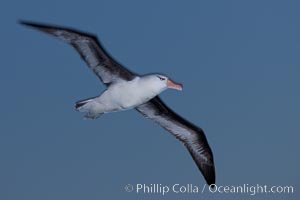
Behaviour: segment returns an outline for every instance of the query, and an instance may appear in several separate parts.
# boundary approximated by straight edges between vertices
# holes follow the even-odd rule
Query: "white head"
[[[149,89],[151,89],[154,93],[158,94],[169,88],[179,90],[181,91],[183,88],[184,87],[180,84],[176,83],[172,81],[167,77],[163,75],[159,74],[151,74],[153,75],[149,75],[142,77],[144,78],[147,83],[148,81]]]

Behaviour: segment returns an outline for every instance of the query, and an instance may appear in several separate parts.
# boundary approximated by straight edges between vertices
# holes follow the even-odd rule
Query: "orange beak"
[[[180,84],[175,83],[170,80],[167,80],[167,87],[170,88],[174,89],[179,90],[181,91],[183,88],[184,87]]]

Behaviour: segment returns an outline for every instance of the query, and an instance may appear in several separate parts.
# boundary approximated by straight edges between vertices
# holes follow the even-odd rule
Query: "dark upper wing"
[[[154,121],[162,127],[171,133],[185,145],[202,173],[207,183],[210,185],[215,183],[215,173],[213,155],[203,131],[198,127],[192,124],[181,117],[174,112],[165,105],[158,96],[150,101],[136,108],[141,114],[150,119]]]
[[[125,80],[131,80],[136,76],[131,72],[122,66],[118,63],[112,58],[108,55],[101,45],[96,36],[89,34],[77,31],[72,29],[35,23],[20,21],[21,24],[31,27],[54,36],[72,45],[78,52],[82,58],[100,79],[103,83],[107,85],[120,79]]]

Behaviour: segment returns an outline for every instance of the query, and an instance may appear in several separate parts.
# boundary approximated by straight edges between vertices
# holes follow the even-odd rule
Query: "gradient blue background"
[[[263,0],[257,1],[117,1],[64,1],[58,0],[44,1],[1,1],[0,12],[1,32],[0,89],[1,93],[0,138],[0,199],[7,200],[26,199],[30,200],[63,199],[161,199],[161,195],[126,193],[123,187],[129,183],[193,184],[202,187],[204,180],[189,154],[181,143],[168,133],[150,121],[145,119],[134,110],[106,115],[95,121],[82,120],[82,115],[74,110],[73,105],[78,100],[97,95],[105,88],[70,46],[48,36],[15,24],[18,19],[64,25],[97,34],[109,53],[130,69],[138,73],[161,72],[184,85],[184,92],[166,91],[161,96],[166,103],[178,113],[204,129],[215,156],[217,185],[265,184],[270,185],[294,185],[294,194],[264,194],[255,196],[231,194],[169,194],[164,199],[299,199],[300,175],[299,143],[300,83],[300,1]]]

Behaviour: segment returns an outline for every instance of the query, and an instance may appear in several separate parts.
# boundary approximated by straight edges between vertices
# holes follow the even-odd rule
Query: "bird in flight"
[[[24,21],[20,21],[20,24],[30,27],[51,35],[71,45],[77,51],[88,66],[108,88],[100,95],[96,97],[78,101],[75,105],[76,110],[85,113],[85,118],[94,119],[105,113],[125,110],[130,109],[135,109],[145,117],[152,120],[173,135],[183,143],[190,153],[193,159],[209,185],[215,184],[215,172],[213,154],[202,129],[196,126],[183,118],[170,109],[158,96],[162,92],[169,88],[178,90],[182,90],[182,85],[174,82],[169,78],[160,74],[155,74],[140,76],[130,71],[124,67],[109,55],[102,46],[95,35],[68,28]]]

